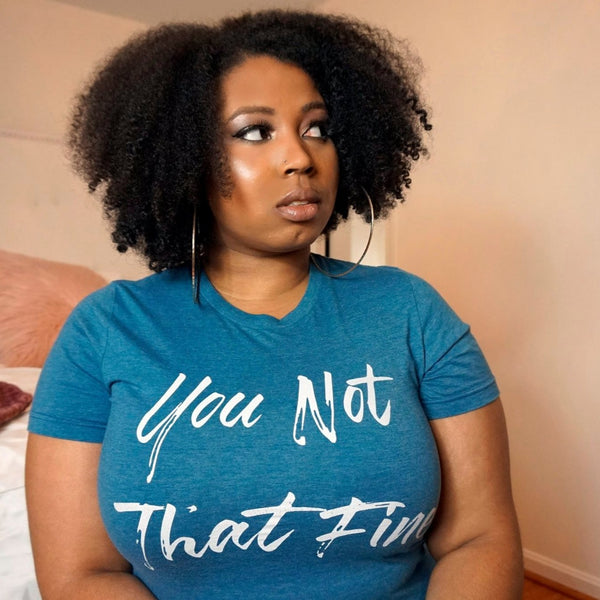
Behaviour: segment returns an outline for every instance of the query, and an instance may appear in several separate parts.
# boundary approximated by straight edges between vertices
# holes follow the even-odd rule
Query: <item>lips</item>
[[[313,190],[309,188],[299,188],[287,193],[277,205],[276,208],[280,215],[291,221],[300,222],[310,220],[316,216],[319,210],[320,198],[318,194]]]

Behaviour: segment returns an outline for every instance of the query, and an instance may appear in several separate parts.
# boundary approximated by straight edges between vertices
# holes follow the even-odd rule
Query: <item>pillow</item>
[[[17,386],[0,380],[0,425],[1,425],[13,419],[25,411],[31,403],[33,395],[23,391]]]
[[[64,322],[76,304],[86,296],[107,283],[105,279],[86,267],[51,261],[0,250],[0,363],[10,367],[22,366],[41,367]]]

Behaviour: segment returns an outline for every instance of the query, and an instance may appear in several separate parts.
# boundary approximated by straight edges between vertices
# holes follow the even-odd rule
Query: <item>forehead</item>
[[[260,55],[247,58],[224,75],[221,86],[223,107],[226,114],[242,106],[267,106],[275,108],[301,106],[314,101],[322,101],[322,98],[309,75],[302,69],[295,65],[281,61],[273,57]]]

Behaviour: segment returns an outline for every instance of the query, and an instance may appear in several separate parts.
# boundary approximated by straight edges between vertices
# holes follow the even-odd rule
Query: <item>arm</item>
[[[442,472],[442,491],[439,509],[427,543],[430,551],[437,563],[432,574],[426,600],[474,600],[484,598],[488,600],[521,600],[523,575],[522,554],[518,525],[511,492],[507,436],[501,402],[497,400],[483,408],[458,416],[430,421],[438,447]]]
[[[31,538],[38,582],[43,598],[47,600],[70,598],[79,600],[112,598],[119,599],[153,599],[154,597],[138,578],[130,573],[130,565],[119,553],[109,539],[101,519],[96,488],[101,444],[71,441],[30,434],[28,442],[26,468],[26,491]]]

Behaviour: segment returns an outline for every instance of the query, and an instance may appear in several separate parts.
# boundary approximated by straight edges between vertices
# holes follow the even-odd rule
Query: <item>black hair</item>
[[[325,230],[334,229],[340,220],[346,219],[350,208],[363,215],[370,211],[362,187],[371,195],[376,219],[385,216],[398,201],[403,202],[405,189],[409,187],[411,163],[426,153],[422,132],[431,128],[417,88],[418,62],[404,43],[397,40],[388,32],[347,17],[307,12],[268,10],[225,19],[213,27],[195,23],[162,25],[137,36],[109,57],[77,100],[72,120],[69,140],[74,166],[86,181],[91,192],[100,190],[106,214],[113,223],[112,237],[120,252],[132,248],[145,255],[152,270],[159,271],[191,262],[190,237],[194,206],[199,213],[199,238],[206,246],[211,238],[212,220],[207,197],[208,181],[215,176],[226,186],[227,167],[218,135],[220,81],[225,73],[248,56],[267,55],[297,65],[310,75],[326,104],[330,120],[330,133],[338,154],[340,177],[335,210]]]

